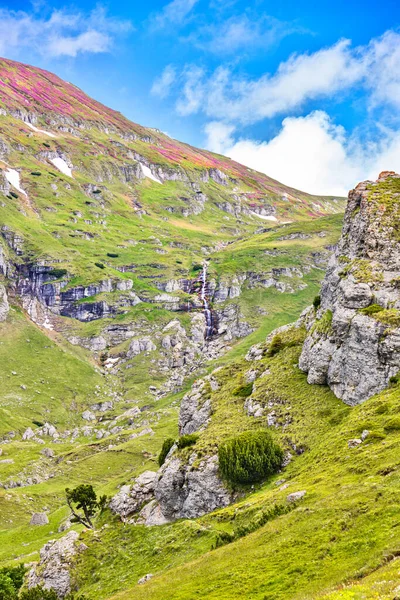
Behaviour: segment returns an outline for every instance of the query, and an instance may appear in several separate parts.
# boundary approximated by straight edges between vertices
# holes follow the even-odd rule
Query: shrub
[[[14,587],[17,591],[21,588],[23,583],[26,570],[22,562],[20,565],[13,567],[4,567],[0,569],[0,576],[6,576],[11,580]]]
[[[116,258],[120,255],[117,253],[107,253],[107,256],[111,258]]]
[[[272,357],[279,353],[279,352],[284,346],[283,341],[280,335],[275,335],[272,339],[268,349],[267,356]]]
[[[195,264],[192,266],[192,270],[196,272],[197,271],[199,271],[203,269],[203,266],[200,264]]]
[[[95,262],[95,266],[96,266],[101,269],[104,269],[105,268],[104,264],[99,262]]]
[[[261,430],[243,433],[227,441],[219,446],[218,454],[219,458],[219,467],[222,474],[227,480],[233,483],[240,483],[244,484],[257,482],[262,480],[277,471],[282,463],[283,457],[283,451],[273,440],[270,434],[267,431]]]
[[[177,444],[178,448],[181,449],[194,445],[197,441],[199,437],[199,435],[194,433],[190,434],[187,434],[182,436],[178,439]]]
[[[391,377],[390,377],[389,381],[390,385],[395,385],[399,383],[400,381],[400,372],[395,375]]]
[[[165,439],[160,453],[158,459],[158,463],[160,467],[164,464],[166,457],[168,454],[173,445],[174,445],[175,441],[173,438],[168,438],[166,439]]]
[[[313,305],[316,310],[320,307],[321,303],[321,296],[319,295],[315,297],[313,301]]]
[[[233,392],[234,397],[235,396],[242,397],[247,397],[251,395],[253,390],[253,383],[248,383],[248,384],[241,386],[237,387]]]
[[[43,145],[48,148],[52,147],[51,146],[49,143],[45,142],[43,142]]]
[[[17,598],[17,592],[12,580],[8,575],[0,573],[0,600],[13,600]]]
[[[91,192],[94,194],[101,194],[101,190],[99,189],[95,189]]]
[[[62,268],[55,268],[57,269],[52,269],[49,273],[49,275],[56,278],[57,279],[59,279],[63,277],[67,274],[67,270]]]
[[[15,199],[18,199],[19,198],[18,194],[13,191],[10,191],[10,196]]]
[[[37,171],[33,171],[32,173],[31,171],[31,175],[36,176],[41,176],[41,172]]]

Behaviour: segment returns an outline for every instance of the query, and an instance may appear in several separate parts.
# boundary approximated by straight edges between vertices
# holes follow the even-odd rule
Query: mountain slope
[[[383,554],[396,545],[397,508],[390,508],[397,491],[397,431],[394,425],[399,395],[396,385],[353,411],[342,404],[327,387],[310,387],[296,366],[306,334],[304,325],[281,332],[282,346],[275,356],[268,356],[271,331],[296,319],[316,296],[341,230],[345,200],[301,193],[224,157],[173,140],[159,131],[139,126],[91,99],[75,87],[42,70],[1,59],[0,68],[0,404],[0,563],[38,561],[38,550],[51,539],[61,538],[70,527],[64,489],[85,482],[114,498],[146,471],[157,472],[155,495],[141,521],[156,521],[163,509],[171,523],[153,527],[124,523],[108,508],[93,534],[73,526],[88,547],[71,565],[71,584],[97,600],[113,597],[180,598],[235,598],[238,592],[250,599],[312,597],[381,562]],[[234,434],[267,427],[291,459],[284,473],[252,489],[230,490],[221,480],[215,458],[219,443]],[[165,438],[177,439],[185,427],[183,413],[202,428],[195,445],[178,452],[158,472],[158,456]],[[361,446],[347,450],[347,442],[368,428],[371,436]],[[32,513],[48,514],[48,525],[29,525]],[[305,489],[303,501],[288,506],[287,494]],[[236,394],[252,382],[250,398]],[[155,574],[143,587],[136,582],[148,573]],[[183,476],[186,498],[174,484]],[[288,480],[276,487],[277,478]]]

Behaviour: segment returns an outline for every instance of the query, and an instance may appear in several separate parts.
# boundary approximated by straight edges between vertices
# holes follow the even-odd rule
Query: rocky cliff
[[[358,404],[385,388],[400,369],[400,176],[392,172],[382,172],[377,182],[363,182],[350,192],[345,217],[342,235],[323,282],[320,297],[315,302],[315,310],[308,322],[308,334],[299,363],[301,369],[308,373],[308,383],[313,384],[328,384],[336,395],[348,404]]]

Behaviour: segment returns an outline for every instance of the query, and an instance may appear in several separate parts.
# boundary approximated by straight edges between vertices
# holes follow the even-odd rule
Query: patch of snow
[[[67,165],[66,161],[60,157],[55,157],[57,158],[50,159],[50,161],[56,168],[69,177],[72,177],[72,172],[71,168]]]
[[[54,134],[38,128],[32,124],[28,122],[26,122],[26,126],[27,124],[33,131],[47,135],[49,137],[54,138],[58,137]]]
[[[252,215],[256,216],[257,217],[265,220],[274,221],[278,221],[278,220],[275,216],[271,216],[261,215],[255,212],[251,211],[250,211]]]
[[[11,185],[21,193],[27,196],[26,192],[20,187],[20,176],[19,172],[14,169],[10,168],[8,168],[4,173],[7,180]]]
[[[139,163],[140,165],[144,176],[160,184],[162,184],[162,182],[155,176],[154,176],[149,167],[148,167],[142,163]]]

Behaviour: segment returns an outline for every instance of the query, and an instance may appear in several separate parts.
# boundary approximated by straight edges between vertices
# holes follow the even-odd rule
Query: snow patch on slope
[[[56,157],[50,160],[50,162],[60,171],[69,177],[72,177],[72,171],[70,167],[68,165],[65,160],[60,157]]]
[[[155,176],[154,176],[149,167],[148,167],[142,163],[139,163],[140,165],[144,176],[160,184],[162,184],[162,182]]]
[[[56,138],[57,136],[54,134],[38,128],[32,124],[28,122],[26,122],[26,125],[36,132],[41,133],[48,136],[52,138]]]
[[[19,172],[14,169],[8,168],[4,173],[5,176],[8,182],[16,189],[21,193],[27,196],[26,192],[20,187],[20,176]]]
[[[271,216],[261,215],[255,212],[251,211],[250,211],[252,215],[265,220],[274,221],[278,221],[278,220],[275,216]]]

